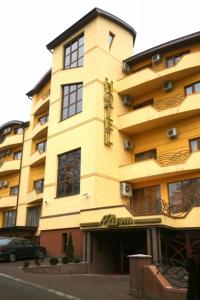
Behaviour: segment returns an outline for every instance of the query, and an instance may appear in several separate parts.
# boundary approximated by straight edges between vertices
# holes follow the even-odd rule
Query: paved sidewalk
[[[8,263],[0,262],[0,272],[27,281],[31,283],[36,284],[68,294],[81,298],[83,300],[130,300],[129,293],[129,275],[46,275],[30,273],[27,273],[19,267],[23,266],[23,262]]]

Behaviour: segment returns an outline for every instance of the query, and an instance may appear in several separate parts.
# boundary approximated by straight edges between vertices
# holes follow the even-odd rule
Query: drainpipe
[[[25,132],[25,128],[29,126],[29,122],[27,122],[23,124],[23,133],[22,148],[22,155],[20,161],[20,168],[19,173],[20,171],[19,178],[19,184],[18,182],[19,189],[17,197],[16,210],[15,226],[14,229],[15,227],[14,231],[16,236],[17,236],[17,228],[16,230],[17,224],[18,209],[19,203],[20,188],[21,178],[22,164],[23,158],[24,146]]]

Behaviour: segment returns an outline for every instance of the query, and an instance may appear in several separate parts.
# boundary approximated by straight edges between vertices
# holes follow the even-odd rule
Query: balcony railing
[[[171,107],[175,107],[179,105],[184,101],[185,97],[184,93],[180,93],[169,97],[165,97],[165,98],[154,101],[154,108],[159,111],[171,108]]]
[[[186,160],[189,156],[190,155],[190,151],[187,149],[183,150],[182,150],[175,152],[165,153],[157,156],[157,160],[161,166],[165,166],[169,165],[182,163],[186,161]]]
[[[200,206],[200,199],[196,200],[192,199],[189,199],[187,203],[176,205],[172,205],[164,200],[162,199],[155,199],[143,198],[142,200],[136,201],[133,198],[131,201],[131,209],[134,215],[138,216],[151,215],[159,215],[161,214],[173,217],[182,217],[194,206]]]

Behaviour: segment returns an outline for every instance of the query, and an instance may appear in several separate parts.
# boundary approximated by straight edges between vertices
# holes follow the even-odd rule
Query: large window
[[[193,93],[199,93],[200,91],[200,81],[199,81],[195,83],[193,83],[185,87],[185,95],[189,95]]]
[[[154,158],[155,159],[157,158],[157,154],[156,149],[152,149],[144,152],[136,153],[135,156],[135,160],[136,162],[141,161],[142,161]]]
[[[193,178],[195,179],[191,179],[170,183],[168,184],[170,203],[170,204],[176,207],[177,205],[179,211],[187,211],[193,203],[194,204],[200,204],[200,178]]]
[[[16,211],[14,210],[12,211],[5,211],[3,214],[3,227],[13,227],[15,226],[16,218]]]
[[[139,215],[146,214],[160,213],[160,208],[161,210],[160,203],[161,198],[160,189],[160,185],[153,185],[155,186],[150,186],[137,189],[133,189],[133,199],[131,203],[131,206],[135,213]]]
[[[77,84],[64,85],[63,87],[62,106],[62,110],[61,119],[64,120],[82,111],[82,102],[83,84],[81,83],[79,83]]]
[[[27,217],[26,224],[27,226],[38,227],[39,223],[41,208],[40,206],[36,206],[36,207],[27,208]]]
[[[81,193],[80,192],[80,170],[81,150],[79,149],[72,151],[63,154],[58,157],[58,175],[57,192],[57,196],[60,197],[72,195]]]
[[[72,68],[79,67],[83,66],[84,45],[84,37],[82,36],[74,40],[68,44],[67,45],[64,50],[65,55],[64,56],[64,68],[67,69]]]

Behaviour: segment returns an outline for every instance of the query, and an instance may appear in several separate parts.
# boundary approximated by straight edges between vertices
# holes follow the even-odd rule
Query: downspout
[[[28,123],[24,123],[23,126],[23,133],[22,148],[22,155],[20,161],[20,168],[19,173],[20,171],[19,178],[19,184],[18,182],[19,189],[17,197],[16,210],[15,226],[15,230],[14,230],[16,237],[17,235],[17,228],[16,230],[17,224],[18,209],[19,203],[20,188],[21,178],[22,164],[23,158],[24,146],[25,130],[26,126],[27,128]]]

